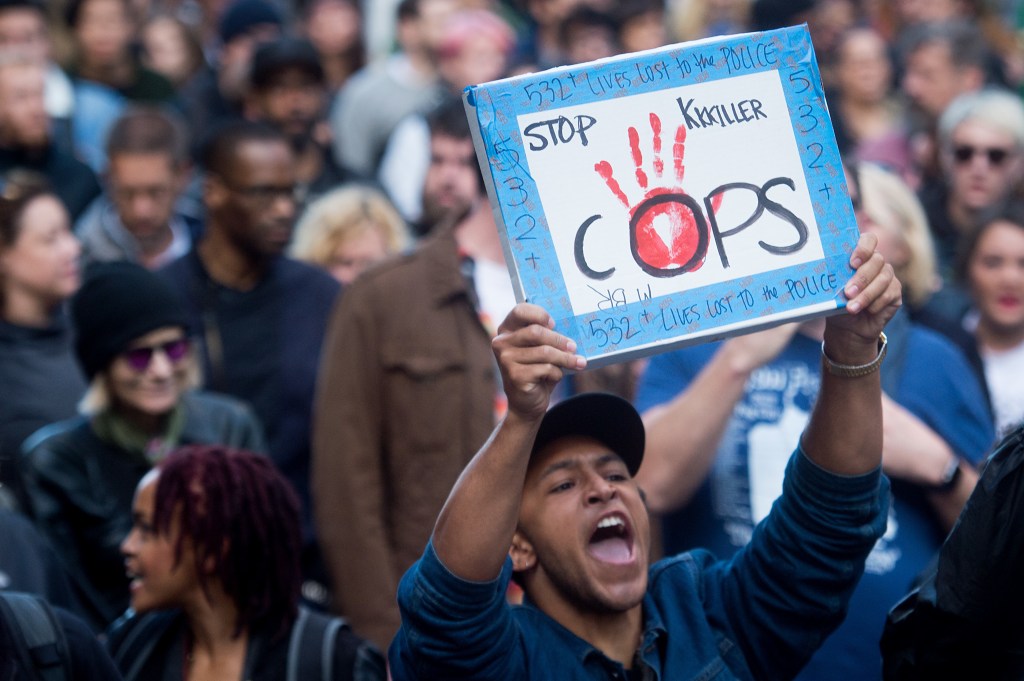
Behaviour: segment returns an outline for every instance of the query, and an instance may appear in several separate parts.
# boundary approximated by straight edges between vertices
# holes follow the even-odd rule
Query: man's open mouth
[[[593,557],[603,562],[618,564],[628,563],[633,557],[633,539],[632,532],[624,518],[619,514],[612,514],[601,519],[598,524],[589,541],[587,551]]]

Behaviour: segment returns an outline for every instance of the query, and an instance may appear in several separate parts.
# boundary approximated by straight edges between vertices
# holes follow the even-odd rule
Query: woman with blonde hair
[[[95,628],[104,628],[128,607],[129,583],[123,569],[119,545],[132,527],[131,502],[137,482],[172,449],[185,444],[221,444],[265,452],[262,429],[249,408],[235,399],[194,390],[199,383],[199,364],[188,334],[188,320],[175,292],[159,276],[134,263],[122,262],[97,263],[87,270],[85,280],[71,301],[71,316],[76,333],[75,352],[90,385],[80,409],[83,415],[42,428],[26,441],[23,465],[25,490],[32,514],[70,572]]]
[[[921,308],[940,285],[933,242],[923,208],[910,187],[897,175],[873,164],[864,163],[854,168],[860,191],[861,225],[862,231],[874,233],[879,239],[881,248],[890,249],[892,266],[903,286],[904,300],[912,310]]]
[[[337,189],[319,198],[306,209],[296,228],[291,248],[292,257],[323,268],[342,284],[349,284],[369,266],[405,248],[410,240],[407,225],[383,193],[367,186],[352,186]]]

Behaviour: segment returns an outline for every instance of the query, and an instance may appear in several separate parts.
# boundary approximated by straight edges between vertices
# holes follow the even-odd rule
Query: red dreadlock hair
[[[193,544],[196,570],[203,591],[208,594],[210,581],[217,581],[237,607],[236,635],[243,631],[263,628],[276,637],[284,634],[296,617],[301,585],[299,558],[301,550],[300,505],[296,493],[267,457],[218,445],[184,446],[159,463],[153,522],[157,534],[170,534],[172,522],[177,517],[180,529],[175,546],[175,564],[181,561],[186,538]]]

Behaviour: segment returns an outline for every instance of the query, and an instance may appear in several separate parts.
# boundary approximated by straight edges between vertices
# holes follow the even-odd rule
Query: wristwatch
[[[931,487],[931,491],[941,493],[945,493],[954,489],[958,483],[962,473],[960,458],[954,455],[948,464],[939,483]]]
[[[880,369],[887,352],[887,337],[883,331],[879,334],[878,345],[878,354],[875,359],[864,365],[847,365],[836,362],[829,358],[825,350],[824,340],[821,346],[822,366],[827,372],[833,375],[848,378],[856,378],[868,375]]]

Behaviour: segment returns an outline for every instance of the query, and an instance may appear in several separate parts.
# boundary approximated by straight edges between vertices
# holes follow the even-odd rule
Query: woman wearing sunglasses
[[[939,270],[944,286],[928,303],[929,311],[949,319],[959,319],[969,305],[969,297],[958,285],[954,269],[959,245],[989,212],[1021,189],[1024,178],[1024,102],[1013,92],[993,88],[959,96],[943,112],[938,123],[938,136],[943,182],[922,191],[922,199],[936,246]]]
[[[81,405],[83,416],[44,428],[26,442],[25,487],[33,515],[73,570],[96,627],[107,626],[127,607],[129,591],[118,546],[130,530],[132,494],[139,480],[174,447],[189,444],[219,444],[262,452],[266,450],[260,426],[248,408],[234,399],[193,390],[199,383],[198,364],[187,333],[187,318],[174,292],[158,276],[137,265],[125,262],[98,263],[87,271],[85,281],[71,303],[71,313],[77,337],[74,350],[91,385]]]

